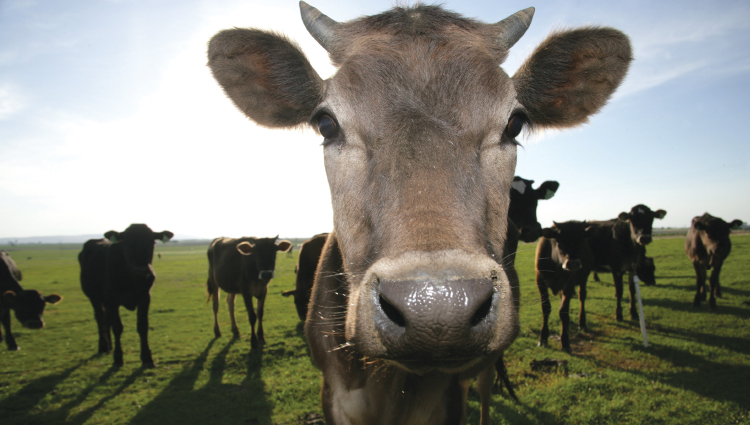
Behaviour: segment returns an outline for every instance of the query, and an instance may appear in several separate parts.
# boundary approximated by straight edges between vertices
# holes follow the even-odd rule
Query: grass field
[[[266,345],[261,351],[251,353],[244,305],[238,298],[238,322],[244,332],[240,340],[232,339],[223,296],[220,317],[225,337],[213,338],[211,306],[206,303],[207,246],[156,245],[163,258],[153,260],[158,279],[152,291],[150,343],[158,368],[141,370],[134,313],[123,310],[125,367],[113,368],[111,356],[97,356],[97,335],[91,306],[79,288],[78,246],[52,245],[6,247],[24,274],[23,287],[65,296],[62,303],[46,308],[44,330],[26,330],[13,318],[14,333],[21,350],[13,353],[0,346],[0,421],[3,425],[68,423],[75,424],[303,424],[321,413],[319,402],[320,374],[312,365],[292,300],[281,296],[282,291],[293,288],[295,259],[279,253],[275,278],[270,285],[265,317]],[[536,347],[541,316],[533,268],[534,244],[522,244],[517,261],[522,293],[521,334],[505,356],[520,404],[498,394],[493,395],[493,424],[750,424],[750,305],[750,235],[732,235],[733,250],[722,272],[723,298],[718,300],[719,311],[710,314],[707,306],[693,311],[694,275],[683,249],[684,238],[660,238],[649,245],[648,254],[656,259],[657,287],[642,287],[650,347],[643,347],[638,321],[614,321],[614,291],[611,276],[603,273],[601,284],[590,280],[587,308],[589,330],[582,334],[572,322],[572,356],[561,352],[558,341],[551,338],[549,348]],[[469,423],[478,424],[479,405],[476,391],[470,391]],[[546,359],[561,360],[560,365],[532,370],[531,361]],[[552,335],[560,333],[555,300],[551,319]],[[578,304],[571,302],[571,317],[577,316]]]

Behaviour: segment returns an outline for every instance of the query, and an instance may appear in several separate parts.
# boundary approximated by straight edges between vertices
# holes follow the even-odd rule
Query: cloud
[[[14,88],[7,84],[0,84],[0,121],[6,120],[24,108],[26,103],[22,95]]]

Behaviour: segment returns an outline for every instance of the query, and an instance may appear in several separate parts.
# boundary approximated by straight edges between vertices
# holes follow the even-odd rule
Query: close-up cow
[[[207,251],[209,264],[207,284],[208,295],[212,302],[214,321],[214,335],[219,338],[221,334],[218,318],[220,289],[224,290],[228,296],[226,300],[233,336],[238,339],[240,335],[235,316],[235,296],[241,294],[245,303],[251,330],[251,349],[265,343],[263,328],[264,305],[270,281],[274,276],[277,251],[285,252],[291,248],[291,242],[284,240],[276,242],[277,237],[266,238],[243,237],[239,238],[220,237],[213,240]],[[257,309],[253,308],[252,298],[257,298]]]
[[[93,308],[99,335],[98,354],[109,353],[112,349],[111,333],[114,333],[114,365],[119,366],[123,365],[123,353],[121,343],[123,327],[119,311],[120,305],[131,311],[137,310],[137,329],[140,339],[140,358],[143,367],[153,367],[154,363],[148,340],[149,320],[148,316],[151,299],[151,289],[156,277],[152,264],[155,241],[159,240],[166,244],[174,235],[171,231],[153,232],[146,224],[131,224],[124,232],[109,231],[104,234],[105,238],[88,240],[84,245],[78,257],[81,271],[80,277],[82,290],[89,299]]]
[[[615,316],[618,321],[623,320],[621,302],[623,294],[623,276],[627,271],[630,296],[630,303],[629,312],[632,320],[638,320],[636,301],[634,276],[637,272],[639,262],[645,255],[645,246],[652,241],[652,235],[653,219],[663,219],[667,212],[661,209],[653,211],[642,203],[633,207],[630,212],[623,212],[619,214],[618,218],[606,221],[593,221],[589,222],[592,226],[596,227],[596,231],[587,239],[594,257],[594,267],[596,272],[611,272],[615,286],[616,306]]]
[[[11,331],[11,318],[10,311],[13,310],[17,319],[24,328],[39,329],[44,327],[43,313],[47,304],[57,304],[62,300],[62,296],[55,294],[44,296],[37,290],[24,290],[19,282],[22,278],[22,274],[8,252],[0,249],[0,321],[5,332],[5,340],[8,350],[16,350],[20,349]],[[0,342],[4,336],[0,331]]]
[[[706,300],[706,284],[707,270],[712,270],[709,280],[710,290],[708,294],[709,308],[716,311],[716,298],[721,296],[721,290],[719,276],[724,262],[731,250],[730,232],[741,227],[743,223],[740,219],[728,223],[719,217],[715,217],[706,212],[702,216],[697,216],[692,219],[691,226],[687,233],[685,245],[685,252],[692,263],[696,274],[696,292],[693,303],[694,308],[700,307],[701,301]]]
[[[493,24],[485,24],[435,6],[397,7],[380,14],[339,23],[301,1],[302,20],[311,34],[327,51],[338,72],[323,81],[298,47],[282,35],[256,29],[235,28],[219,32],[209,41],[208,56],[211,72],[237,107],[251,119],[264,127],[289,128],[309,123],[323,138],[325,167],[332,197],[334,229],[326,242],[312,295],[305,331],[313,360],[323,373],[322,404],[328,424],[461,424],[464,411],[461,383],[487,370],[518,335],[518,281],[512,262],[504,260],[509,253],[508,212],[519,136],[524,129],[565,128],[580,125],[603,106],[624,77],[633,56],[627,36],[606,26],[553,32],[511,78],[499,66],[531,23],[534,8],[525,9]],[[490,423],[483,399],[482,424]]]

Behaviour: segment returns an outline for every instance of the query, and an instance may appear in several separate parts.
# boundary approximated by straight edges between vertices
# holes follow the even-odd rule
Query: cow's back
[[[112,244],[106,239],[91,239],[85,243],[82,250],[79,254],[78,258],[81,270],[81,284],[84,294],[92,300],[103,300],[104,283],[106,278],[107,252]]]
[[[244,256],[237,250],[237,244],[241,242],[247,242],[254,243],[256,238],[249,237],[235,238],[220,237],[213,240],[208,250],[209,268],[209,274],[212,280],[222,289],[227,292],[234,293],[238,293],[242,292],[242,285],[257,279],[259,271],[254,265],[243,265],[243,261],[253,263],[252,258],[255,254]]]
[[[18,294],[23,290],[18,281],[20,280],[21,274],[15,263],[6,251],[0,251],[0,257],[2,257],[2,261],[0,261],[0,307],[3,307],[3,294],[7,291],[12,291]]]
[[[623,272],[629,270],[631,266],[638,260],[638,253],[630,235],[630,226],[627,222],[616,219],[605,221],[588,221],[590,225],[596,227],[594,234],[588,238],[591,252],[593,256],[595,269],[599,271],[616,271]],[[615,270],[608,270],[611,268]]]

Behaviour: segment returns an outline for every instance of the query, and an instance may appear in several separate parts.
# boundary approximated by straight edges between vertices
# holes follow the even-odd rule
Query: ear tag
[[[551,199],[555,194],[556,192],[549,189],[547,189],[544,198],[546,200]]]
[[[171,238],[168,235],[164,235],[161,240],[162,240],[163,243],[167,243]]]
[[[511,185],[512,189],[514,189],[523,195],[526,189],[526,183],[521,180],[517,180],[519,181],[513,181]]]

